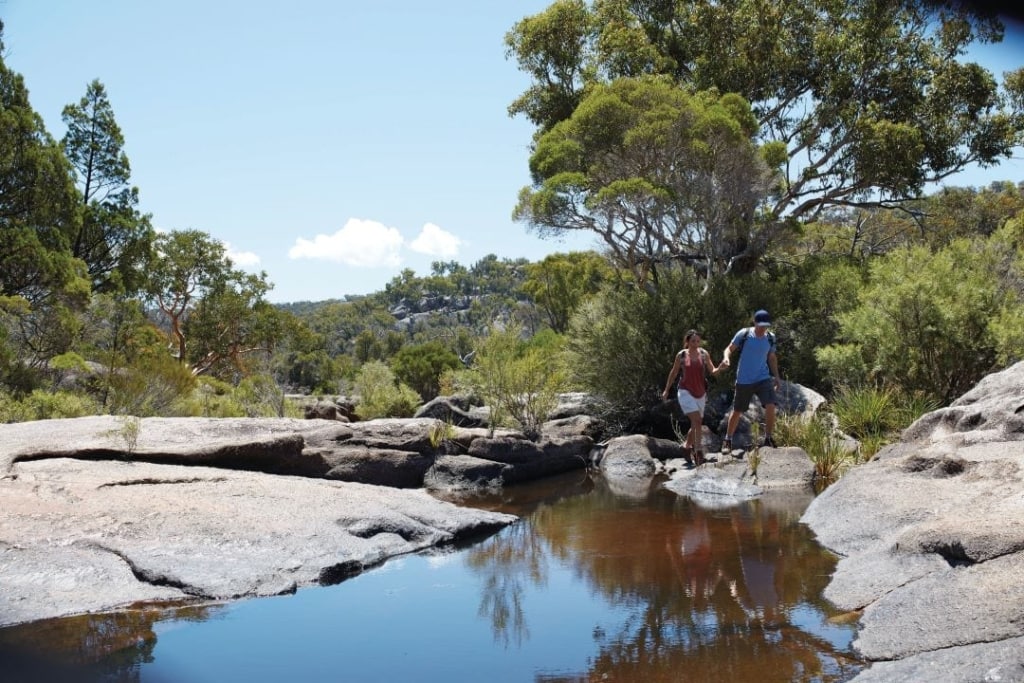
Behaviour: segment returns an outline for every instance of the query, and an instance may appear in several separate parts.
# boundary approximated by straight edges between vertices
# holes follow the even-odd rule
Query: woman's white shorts
[[[679,389],[677,393],[678,402],[683,413],[688,415],[696,412],[703,416],[706,403],[706,394],[699,398],[694,398],[686,389]]]

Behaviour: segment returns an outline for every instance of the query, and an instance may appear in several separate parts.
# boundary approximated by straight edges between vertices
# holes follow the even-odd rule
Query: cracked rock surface
[[[927,414],[908,428],[900,442],[884,449],[873,462],[855,468],[811,502],[803,518],[824,545],[842,556],[825,596],[842,609],[863,611],[855,647],[876,664],[853,679],[859,681],[1024,681],[1024,480],[1024,365],[1023,361],[984,380],[950,406]]]
[[[241,452],[256,458],[272,451],[290,468],[302,457],[302,441],[342,427],[315,421],[252,420],[239,423],[246,449],[231,451],[230,443],[239,443],[239,434],[221,422],[208,434],[196,420],[186,430],[167,422],[168,431],[178,433],[164,441],[150,422],[144,428],[148,441],[136,444],[137,452],[148,452],[149,461],[125,458],[114,418],[86,418],[0,426],[0,626],[80,613],[113,609],[141,601],[188,600],[211,601],[286,593],[304,585],[335,582],[397,555],[494,531],[515,521],[514,516],[459,507],[436,499],[424,491],[230,468],[231,460]],[[170,464],[194,452],[194,465]],[[84,448],[88,459],[59,457]],[[204,456],[220,466],[205,466]],[[260,470],[271,467],[268,455]],[[298,451],[288,444],[298,437]],[[261,452],[259,442],[273,446]]]

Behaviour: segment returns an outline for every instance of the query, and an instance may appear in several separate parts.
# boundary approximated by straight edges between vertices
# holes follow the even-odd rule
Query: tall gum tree
[[[998,17],[954,3],[907,0],[892,3],[869,0],[697,0],[685,3],[666,0],[556,0],[547,10],[516,23],[506,36],[507,52],[533,80],[528,89],[508,107],[511,114],[523,114],[537,126],[537,140],[573,114],[596,84],[648,74],[664,75],[684,90],[737,93],[750,102],[757,121],[757,141],[780,157],[779,174],[759,210],[758,221],[761,238],[724,246],[734,265],[754,266],[788,221],[811,221],[831,207],[898,207],[919,196],[926,185],[950,177],[971,164],[994,165],[1024,141],[1024,69],[1004,73],[1001,85],[990,71],[964,58],[970,44],[1002,41],[1004,28]],[[559,220],[554,214],[547,223],[530,223],[552,233],[593,228]],[[534,176],[536,186],[547,178]]]
[[[706,282],[729,267],[729,258],[752,239],[757,209],[769,185],[769,169],[754,138],[758,125],[748,104],[736,94],[719,96],[709,91],[690,95],[664,77],[646,76],[592,85],[569,118],[559,122],[538,137],[530,161],[534,185],[523,189],[514,216],[544,233],[575,229],[596,233],[618,265],[629,270],[638,284],[657,276],[656,264],[671,259],[688,259],[704,273]]]

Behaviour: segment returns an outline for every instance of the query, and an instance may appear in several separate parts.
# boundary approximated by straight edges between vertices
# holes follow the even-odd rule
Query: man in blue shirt
[[[765,436],[762,446],[775,447],[772,435],[776,414],[776,401],[775,392],[780,388],[774,335],[767,331],[772,322],[769,313],[763,309],[754,313],[753,328],[744,328],[738,331],[724,351],[722,367],[730,367],[730,355],[737,349],[741,349],[737,367],[734,402],[728,419],[726,435],[722,445],[722,453],[729,453],[732,449],[732,436],[738,425],[741,416],[746,411],[753,396],[757,396],[765,412]]]

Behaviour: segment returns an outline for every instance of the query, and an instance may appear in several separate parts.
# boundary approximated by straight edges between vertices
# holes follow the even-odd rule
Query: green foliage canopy
[[[459,357],[449,348],[437,340],[419,344],[405,345],[392,356],[389,362],[398,379],[410,387],[426,400],[437,396],[440,389],[440,377],[445,370],[453,370],[462,367]]]
[[[526,92],[511,104],[509,113],[526,115],[537,127],[537,146],[531,168],[548,156],[546,135],[587,108],[595,92],[621,78],[660,74],[687,92],[737,93],[751,104],[768,165],[781,170],[761,219],[770,226],[784,217],[808,221],[833,206],[889,206],[918,196],[927,183],[943,180],[973,163],[988,165],[1009,157],[1024,133],[1024,69],[1005,74],[1001,86],[988,70],[963,58],[971,43],[1001,41],[1004,28],[998,19],[972,11],[970,3],[936,3],[912,0],[894,2],[811,0],[769,3],[758,0],[699,0],[683,3],[654,0],[556,0],[547,10],[516,23],[506,36],[507,53],[532,80]],[[567,202],[548,193],[548,202],[532,206],[535,215],[556,217]],[[744,246],[745,261],[763,256],[764,241],[755,240]],[[566,176],[560,181],[565,191],[581,191],[579,180]],[[535,179],[540,191],[551,188],[552,172]],[[565,143],[563,156],[578,152]],[[567,217],[552,224],[572,225]]]
[[[522,189],[514,217],[542,232],[557,234],[573,230],[591,231],[603,242],[616,264],[628,270],[637,282],[646,282],[656,263],[673,258],[699,263],[708,277],[726,271],[729,259],[753,238],[754,218],[767,189],[769,172],[753,139],[758,125],[748,104],[736,95],[688,94],[663,77],[620,78],[607,85],[593,84],[570,117],[557,123],[538,138],[530,162],[535,186]]]
[[[1021,290],[1008,285],[1021,281],[1020,261],[1013,263],[1013,248],[1001,237],[988,240],[958,239],[936,253],[920,245],[895,251],[872,262],[868,284],[859,294],[857,307],[838,315],[840,342],[818,349],[818,362],[843,384],[856,385],[868,383],[894,387],[910,395],[921,393],[944,404],[965,392],[1000,363],[1020,357],[1021,332],[1024,328],[1024,299]],[[993,277],[993,273],[1004,273],[1004,277]]]
[[[270,286],[264,274],[254,275],[235,269],[221,242],[198,230],[183,230],[160,234],[156,239],[154,255],[149,266],[148,296],[165,318],[178,360],[191,365],[193,374],[206,373],[226,362],[236,369],[245,354],[264,349],[279,336],[281,329],[276,311],[263,300]]]
[[[527,276],[522,288],[545,314],[548,325],[557,333],[562,334],[566,332],[572,315],[585,300],[598,292],[602,283],[614,277],[614,271],[605,258],[593,252],[575,252],[566,254],[553,254],[527,267]]]

